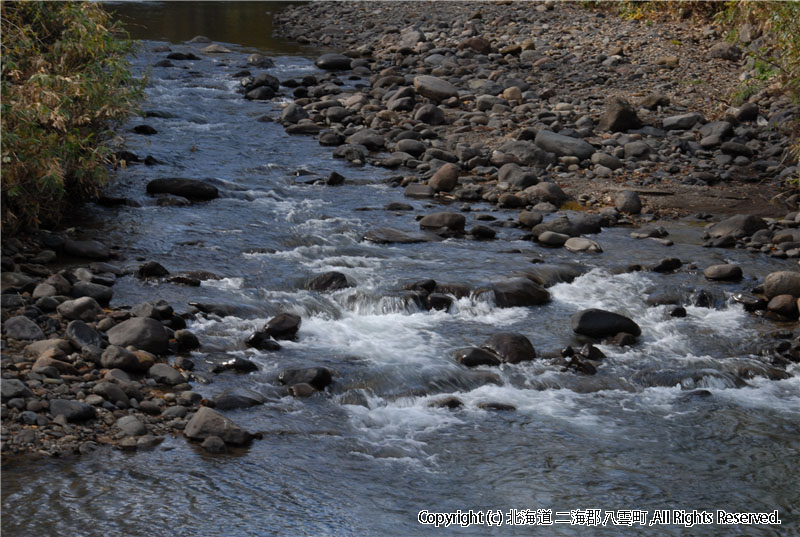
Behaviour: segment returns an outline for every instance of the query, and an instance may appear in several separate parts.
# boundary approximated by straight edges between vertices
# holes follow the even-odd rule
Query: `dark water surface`
[[[270,39],[272,3],[147,3],[120,6],[136,37],[147,39],[134,67],[151,77],[144,109],[167,117],[133,118],[127,128],[146,122],[158,130],[155,136],[127,135],[127,149],[165,162],[159,166],[132,165],[119,172],[109,194],[138,200],[143,207],[114,209],[92,207],[87,225],[108,243],[120,245],[130,266],[139,258],[158,261],[173,272],[203,268],[224,277],[195,289],[122,277],[115,286],[114,306],[164,298],[181,311],[192,301],[229,304],[234,315],[202,317],[189,326],[205,344],[193,357],[202,373],[223,353],[248,357],[260,364],[258,373],[210,375],[214,382],[194,387],[206,397],[225,391],[245,391],[266,397],[266,405],[225,413],[242,426],[266,434],[248,449],[214,457],[182,439],[168,439],[153,451],[130,454],[107,450],[72,460],[16,461],[4,466],[2,478],[3,536],[43,536],[482,535],[798,535],[800,527],[800,381],[797,376],[774,382],[763,376],[762,335],[776,328],[726,301],[730,293],[747,289],[769,272],[792,264],[737,250],[708,250],[700,247],[701,227],[681,223],[670,227],[674,248],[629,238],[629,228],[608,229],[594,237],[606,252],[592,257],[545,249],[522,239],[522,230],[499,227],[497,242],[454,239],[435,244],[381,246],[362,241],[363,233],[381,225],[416,231],[413,215],[382,210],[388,202],[409,200],[383,182],[393,172],[344,164],[310,137],[288,136],[280,125],[257,118],[278,116],[285,98],[266,103],[244,101],[233,77],[254,49],[276,58],[271,73],[281,79],[320,73],[302,49]],[[642,327],[641,343],[626,349],[601,346],[608,357],[595,377],[578,377],[544,361],[476,371],[466,370],[449,359],[451,349],[479,343],[501,329],[528,335],[540,354],[552,354],[569,344],[578,344],[568,322],[573,312],[591,306],[629,313]],[[550,509],[553,513],[574,510],[683,510],[780,511],[782,526],[613,526],[587,528],[575,525],[436,528],[417,524],[419,510],[446,512],[460,510]],[[400,283],[427,278],[478,285],[529,267],[533,254],[552,262],[581,261],[592,270],[572,283],[552,286],[553,303],[543,307],[499,309],[487,295],[461,299],[447,312],[423,312],[397,294]],[[219,186],[221,199],[188,207],[160,207],[144,192],[147,180],[170,176],[205,178]],[[700,272],[612,274],[611,268],[633,262],[647,263],[669,256],[703,267],[727,260],[741,264],[747,277],[741,284],[709,285]],[[243,339],[278,311],[298,312],[304,320],[297,340],[275,355],[244,348]],[[301,400],[285,397],[275,384],[277,373],[286,367],[324,365],[337,373],[330,393]],[[670,319],[666,307],[647,307],[646,293],[658,286],[713,289],[719,308],[688,307],[687,319]],[[343,272],[358,286],[325,295],[300,289],[308,278],[331,269]],[[151,67],[166,54],[151,51],[164,43],[202,57],[170,68]],[[199,33],[225,43],[233,53],[209,55],[199,52],[206,44],[181,44]],[[348,178],[339,188],[303,184],[310,176],[296,176],[299,168],[324,178],[334,170]],[[450,394],[463,400],[463,409],[430,408],[429,402]],[[516,412],[493,412],[478,407],[487,402],[513,404]],[[517,215],[477,203],[474,208],[505,220]],[[740,373],[748,368],[757,374],[741,388]],[[409,201],[424,212],[440,210],[424,202]],[[691,394],[698,387],[709,391],[709,398]],[[529,255],[504,253],[516,247]]]

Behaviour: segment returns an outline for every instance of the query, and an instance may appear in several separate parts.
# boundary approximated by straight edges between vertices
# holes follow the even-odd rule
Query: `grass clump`
[[[4,234],[57,224],[70,203],[96,194],[108,176],[108,166],[112,153],[109,145],[113,124],[127,117],[143,94],[142,85],[132,77],[125,57],[133,51],[134,43],[123,37],[117,25],[111,24],[109,15],[97,3],[4,1],[2,7],[2,221]]]

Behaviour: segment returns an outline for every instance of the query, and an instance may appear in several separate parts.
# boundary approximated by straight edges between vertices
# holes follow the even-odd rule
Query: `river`
[[[131,119],[124,130],[145,122],[159,132],[149,137],[125,133],[127,150],[158,159],[160,166],[131,165],[118,171],[106,194],[136,200],[141,207],[105,208],[91,205],[84,226],[121,250],[129,266],[156,260],[172,271],[204,269],[223,276],[195,288],[122,277],[114,284],[114,306],[163,298],[181,312],[192,302],[231,305],[232,316],[201,316],[189,326],[205,345],[193,355],[200,372],[209,370],[210,356],[226,353],[256,360],[260,369],[247,375],[225,372],[193,387],[207,397],[228,390],[258,395],[266,404],[225,413],[244,428],[265,433],[247,449],[214,456],[181,438],[168,439],[154,450],[126,453],[105,448],[77,459],[20,461],[4,465],[2,479],[3,536],[123,536],[404,535],[527,535],[539,531],[554,535],[797,535],[800,529],[800,378],[767,379],[762,351],[775,324],[753,316],[728,299],[732,293],[748,290],[768,273],[793,264],[742,250],[702,249],[702,226],[692,219],[667,224],[675,247],[630,238],[630,227],[609,228],[594,237],[606,252],[593,256],[546,249],[522,238],[524,230],[502,226],[495,241],[452,239],[435,243],[380,245],[361,240],[367,230],[386,226],[417,232],[413,214],[441,210],[428,201],[410,200],[385,181],[397,172],[337,160],[311,136],[289,136],[275,120],[288,97],[260,103],[243,99],[234,76],[255,51],[275,59],[268,72],[281,79],[323,74],[312,63],[319,51],[271,39],[270,11],[281,4],[146,2],[114,5],[144,45],[132,64],[137,73],[150,73],[144,110],[158,113]],[[478,344],[497,331],[516,331],[530,338],[539,355],[556,356],[566,345],[581,346],[568,321],[573,312],[593,306],[629,314],[643,328],[639,344],[629,347],[598,346],[607,356],[594,376],[579,375],[544,360],[470,371],[450,359],[453,349]],[[514,525],[437,528],[418,524],[418,512],[550,510],[555,520],[570,521],[570,510],[646,511],[651,519],[656,509],[779,512],[783,525],[684,527],[680,525],[584,527],[561,522],[542,529]],[[551,286],[552,303],[531,308],[498,308],[487,294],[458,298],[448,311],[423,311],[401,291],[403,284],[427,278],[476,287],[531,267],[538,256],[549,264],[579,261],[587,272],[572,282]],[[222,198],[188,207],[162,207],[144,192],[147,180],[173,176],[208,179],[219,188]],[[302,316],[298,339],[274,354],[245,348],[243,340],[281,310]],[[318,365],[334,370],[334,383],[325,393],[301,400],[286,395],[274,380],[282,368]],[[685,319],[670,318],[667,306],[649,306],[645,299],[654,288],[709,289],[716,307],[688,306]],[[616,268],[635,262],[645,264],[673,256],[701,268],[666,275],[649,272],[620,273]],[[323,294],[302,289],[307,279],[332,269],[346,274],[356,287]],[[703,279],[702,268],[725,260],[741,265],[747,278],[738,284],[712,284]],[[164,47],[197,53],[202,59],[156,68]],[[474,202],[468,223],[481,213],[505,222],[518,213]],[[200,33],[232,50],[225,54],[202,54],[203,45],[185,42]],[[336,171],[347,179],[339,188],[307,183]],[[456,410],[429,405],[449,395],[464,404]],[[383,210],[390,202],[411,203],[414,213]],[[485,410],[483,403],[513,404],[514,411]],[[342,80],[345,90],[364,80]]]

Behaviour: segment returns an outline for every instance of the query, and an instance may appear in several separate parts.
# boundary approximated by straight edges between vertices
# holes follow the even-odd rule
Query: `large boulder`
[[[110,344],[122,347],[133,346],[139,349],[158,354],[166,353],[168,349],[169,337],[163,325],[157,319],[136,317],[127,320],[113,327],[107,331],[108,340]]]
[[[455,361],[467,367],[488,366],[497,366],[501,364],[501,360],[493,351],[481,348],[473,347],[468,347],[455,350],[453,357]]]
[[[779,271],[768,274],[764,281],[764,292],[768,300],[780,295],[790,295],[796,297],[800,297],[800,272],[788,271]]]
[[[579,334],[597,338],[610,337],[622,332],[631,334],[638,337],[641,333],[641,330],[637,323],[627,317],[617,313],[599,309],[591,308],[576,313],[572,316],[571,321],[573,331]]]
[[[521,334],[510,332],[500,332],[493,335],[481,344],[482,348],[490,350],[496,354],[504,362],[515,364],[524,361],[533,360],[536,356],[536,351],[528,338]]]
[[[184,435],[191,440],[201,441],[210,436],[215,436],[221,438],[226,444],[237,445],[243,445],[251,441],[254,435],[237,425],[231,420],[215,410],[207,407],[200,407],[186,425],[184,431]]]
[[[495,282],[491,285],[491,289],[494,293],[496,306],[501,308],[508,307],[521,307],[539,305],[550,302],[550,295],[548,291],[528,278],[519,277]]]
[[[345,274],[337,271],[331,271],[318,276],[309,281],[306,285],[307,289],[320,292],[340,290],[341,289],[352,287]]]
[[[760,230],[769,228],[767,224],[761,217],[753,215],[735,215],[720,222],[713,225],[708,231],[710,237],[720,237],[728,235],[738,238],[747,237]]]
[[[608,101],[606,110],[599,120],[598,127],[599,130],[606,130],[614,132],[623,132],[632,129],[636,129],[642,126],[642,123],[633,107],[624,99],[618,96],[613,96]]]
[[[449,98],[458,96],[458,89],[450,83],[437,77],[426,75],[422,75],[414,78],[414,86],[418,94],[438,102],[443,101]]]
[[[301,317],[295,314],[289,313],[281,313],[270,319],[262,331],[276,340],[291,340],[295,339],[301,324]]]
[[[214,199],[219,197],[219,192],[215,186],[201,180],[182,178],[161,178],[150,181],[147,186],[147,192],[152,195],[155,194],[170,194],[186,198],[193,201],[204,201]]]
[[[535,144],[546,151],[553,153],[559,156],[575,156],[582,160],[590,158],[595,151],[595,148],[584,140],[562,135],[546,130],[540,130],[537,134],[535,140]]]
[[[319,367],[311,367],[313,368],[291,369],[284,370],[280,373],[278,379],[282,384],[290,386],[298,384],[308,384],[318,390],[322,390],[332,383],[332,374],[327,368]]]
[[[742,279],[743,275],[741,267],[739,265],[731,264],[719,264],[715,265],[711,265],[704,270],[704,275],[708,280],[717,281],[738,281]]]

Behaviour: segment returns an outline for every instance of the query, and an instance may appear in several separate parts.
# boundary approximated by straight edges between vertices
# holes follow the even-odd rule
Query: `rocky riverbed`
[[[492,241],[506,228],[523,232],[513,239],[579,255],[601,254],[602,229],[629,225],[631,237],[670,247],[669,220],[692,214],[707,227],[704,238],[709,248],[737,248],[775,259],[800,258],[798,195],[785,191],[785,179],[797,171],[789,153],[792,123],[799,110],[772,88],[733,108],[726,101],[747,69],[741,50],[724,42],[718,30],[685,22],[650,25],[566,4],[436,3],[436,11],[417,3],[315,3],[285,8],[278,16],[285,37],[336,49],[315,59],[323,73],[280,80],[268,72],[272,60],[254,54],[237,74],[243,99],[283,103],[280,113],[259,118],[281,123],[289,134],[312,136],[355,168],[366,164],[396,170],[387,183],[403,190],[410,203],[439,203],[434,212],[415,213],[413,205],[395,202],[385,210],[419,221],[419,232],[378,226],[363,234],[373,244],[437,243],[448,238]],[[222,371],[256,371],[259,365],[238,355],[197,373],[191,353],[205,345],[186,323],[231,313],[199,304],[179,314],[157,294],[159,283],[195,287],[221,276],[200,269],[172,274],[158,262],[132,261],[123,244],[117,250],[77,232],[59,232],[3,242],[3,406],[3,455],[30,452],[51,455],[91,451],[103,443],[130,450],[154,447],[166,436],[184,434],[215,453],[257,437],[211,409],[239,408],[264,402],[235,396],[206,398],[194,389]],[[498,308],[536,306],[550,302],[549,286],[581,276],[586,269],[550,264],[481,286],[423,280],[396,284],[404,300],[423,311],[447,311],[459,299],[490,295]],[[796,327],[800,281],[799,272],[780,270],[731,298],[750,312],[776,323],[760,367],[742,370],[739,375],[786,379],[786,368],[800,358]],[[454,351],[454,360],[466,367],[510,365],[538,357],[526,336],[499,331],[481,344]],[[588,307],[572,316],[573,332],[618,348],[636,344],[641,331],[634,319]],[[221,197],[216,185],[192,178],[157,178],[145,187],[159,207],[184,207]],[[658,263],[620,263],[619,272],[646,270],[658,274],[702,271],[709,282],[739,282],[744,275],[737,263],[688,263],[666,253]],[[294,313],[280,313],[242,342],[247,347],[270,353],[295,338],[302,319]],[[279,396],[310,397],[332,383],[328,368],[287,369],[278,376]],[[593,375],[602,364],[603,353],[589,343],[580,349],[549,350],[552,365],[579,375]],[[154,285],[154,299],[129,307],[109,307],[118,278],[134,278]],[[199,38],[177,50],[162,48],[161,69],[230,51]],[[671,305],[674,318],[686,316],[685,306],[710,307],[713,295],[653,296],[652,305]],[[329,270],[304,284],[309,291],[325,293],[354,286],[346,274]],[[309,184],[338,186],[350,180],[335,171],[322,177],[301,169]],[[486,202],[514,216],[502,220],[471,207]],[[452,409],[464,404],[455,396],[432,402]],[[131,200],[105,197],[104,205],[135,206]],[[486,400],[481,408],[508,410],[514,406]],[[157,129],[139,124],[133,133],[152,136]],[[133,165],[140,157],[128,152],[118,156]]]

